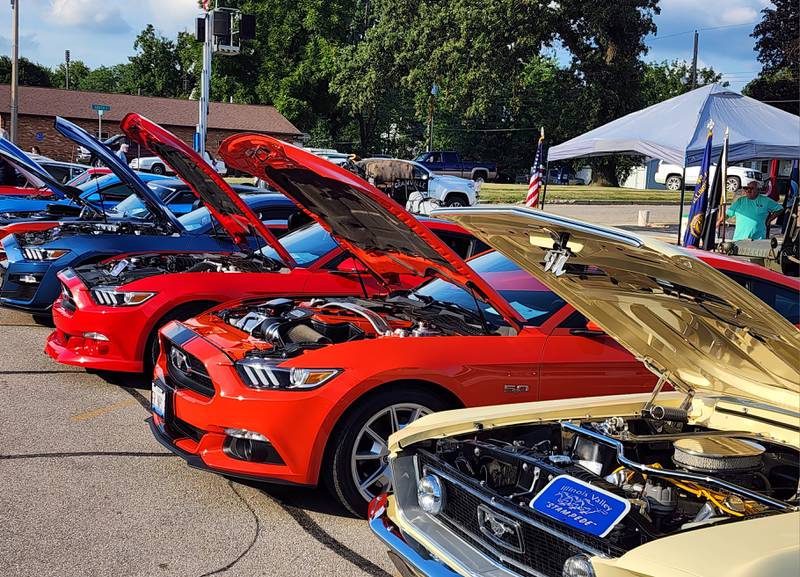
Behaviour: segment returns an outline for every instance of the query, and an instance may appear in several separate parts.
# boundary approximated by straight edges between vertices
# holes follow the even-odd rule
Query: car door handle
[[[605,336],[606,334],[604,331],[584,328],[574,328],[569,331],[571,335],[576,336],[592,337],[596,337]]]

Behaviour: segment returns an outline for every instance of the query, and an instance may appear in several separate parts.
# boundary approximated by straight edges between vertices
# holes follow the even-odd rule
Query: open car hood
[[[121,161],[108,147],[96,139],[82,128],[60,117],[56,117],[54,125],[56,130],[62,135],[90,151],[99,159],[125,184],[141,199],[155,219],[168,225],[176,231],[183,231],[184,228],[174,215],[161,201],[155,192],[146,185],[125,162]]]
[[[184,180],[240,248],[249,251],[248,238],[251,234],[260,235],[276,252],[287,265],[292,266],[294,262],[290,255],[258,217],[218,173],[193,150],[171,133],[159,125],[136,113],[128,113],[121,122],[121,128],[126,135],[144,147],[156,153],[180,178]]]
[[[10,153],[4,142],[0,142],[0,157],[8,163],[32,185],[31,193],[34,194],[36,190],[46,188],[52,191],[54,198],[59,200],[68,198],[77,204],[83,206],[89,206],[96,211],[101,212],[100,208],[80,196],[84,193],[81,189],[58,182],[42,167],[32,159],[25,155],[21,156]]]
[[[652,369],[665,376],[674,387],[686,391],[703,391],[737,397],[797,410],[800,387],[800,332],[777,312],[734,281],[681,248],[616,229],[599,227],[535,210],[519,208],[470,208],[434,211],[435,215],[455,221],[522,267],[596,323]]]
[[[229,137],[221,145],[219,153],[228,166],[264,179],[291,199],[330,232],[338,242],[360,260],[389,287],[397,287],[400,275],[413,275],[423,278],[435,276],[473,290],[518,329],[523,321],[507,302],[438,237],[403,208],[377,189],[352,173],[303,150],[268,136],[253,134],[242,134]]]

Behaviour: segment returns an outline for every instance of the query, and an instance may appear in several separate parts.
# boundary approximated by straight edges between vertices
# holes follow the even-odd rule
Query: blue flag
[[[798,166],[798,160],[794,160],[791,173],[789,180],[789,185],[784,200],[784,206],[785,212],[781,215],[780,220],[782,228],[782,233],[785,233],[789,222],[789,214],[794,207],[798,196],[800,181]]]
[[[708,201],[709,183],[709,169],[710,165],[713,131],[709,128],[702,164],[695,189],[691,206],[688,217],[687,225],[684,235],[683,244],[687,247],[698,247],[703,234]]]

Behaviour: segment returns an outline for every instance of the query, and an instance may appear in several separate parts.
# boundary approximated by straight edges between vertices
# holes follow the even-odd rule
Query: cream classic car
[[[449,217],[518,263],[631,351],[660,379],[653,394],[598,397],[450,411],[424,417],[391,436],[389,450],[395,494],[376,498],[370,506],[370,525],[403,576],[567,577],[786,576],[800,574],[800,515],[798,501],[800,429],[800,331],[747,291],[681,249],[618,230],[602,228],[527,209],[473,208],[437,211],[437,216]]]

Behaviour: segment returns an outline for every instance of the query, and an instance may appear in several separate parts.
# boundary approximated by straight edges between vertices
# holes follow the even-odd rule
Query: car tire
[[[459,193],[451,193],[446,196],[444,205],[448,207],[466,207],[470,206],[467,196]]]
[[[420,387],[404,387],[400,389],[387,389],[379,391],[356,404],[342,417],[329,441],[330,452],[323,467],[322,476],[330,492],[354,515],[364,518],[371,497],[391,489],[391,479],[388,464],[388,435],[423,415],[453,407],[440,395]]]
[[[160,175],[164,175],[166,172],[165,166],[163,164],[157,163],[152,166],[151,171],[153,174]]]
[[[473,175],[473,179],[476,183],[478,182],[482,183],[488,180],[488,174],[484,171],[476,171]]]
[[[726,179],[726,193],[734,193],[741,188],[741,179],[737,176],[728,176]]]
[[[188,319],[201,313],[216,305],[218,303],[207,302],[194,302],[181,305],[172,310],[156,322],[149,335],[145,345],[143,363],[143,373],[145,377],[151,377],[160,352],[160,345],[158,337],[158,333],[161,328],[170,322],[175,320],[182,321]]]
[[[682,180],[681,176],[677,175],[669,175],[665,182],[665,186],[667,190],[676,191],[680,191],[682,186]]]

